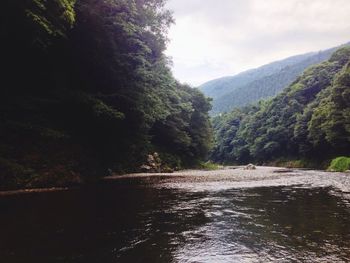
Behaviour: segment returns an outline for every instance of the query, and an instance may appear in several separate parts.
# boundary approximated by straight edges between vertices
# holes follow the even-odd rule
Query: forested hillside
[[[302,55],[292,57],[279,61],[268,64],[259,68],[247,71],[232,77],[228,77],[211,81],[202,85],[200,88],[206,95],[213,98],[213,108],[211,112],[214,115],[224,112],[228,112],[237,107],[242,107],[266,98],[275,96],[294,81],[309,66],[328,60],[332,53],[338,48],[333,48],[324,51],[309,53]]]
[[[240,109],[236,109],[231,112],[214,118],[214,125],[216,145],[211,155],[212,161],[228,163],[242,163],[253,162],[264,163],[276,160],[299,160],[301,166],[303,161],[319,164],[338,155],[350,155],[350,47],[344,47],[335,52],[328,61],[308,68],[300,77],[281,93],[274,98],[266,101],[261,101],[257,104]]]
[[[211,142],[211,132],[208,114],[210,103],[200,92],[176,81],[169,70],[167,57],[163,54],[166,47],[168,26],[173,22],[171,15],[164,7],[165,0],[99,0],[48,0],[5,0],[2,4],[1,26],[2,74],[0,113],[0,189],[57,185],[87,181],[114,172],[135,171],[146,161],[148,153],[159,152],[164,166],[181,167],[194,165],[206,156]]]

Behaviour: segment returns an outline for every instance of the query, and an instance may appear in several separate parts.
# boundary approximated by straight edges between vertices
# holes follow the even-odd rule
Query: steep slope
[[[206,96],[213,98],[213,105],[212,114],[214,115],[223,112],[227,112],[236,107],[241,107],[255,102],[261,99],[271,97],[277,94],[285,87],[289,85],[309,66],[320,63],[329,59],[331,55],[337,48],[333,48],[323,51],[309,53],[292,57],[265,65],[259,68],[247,71],[232,77],[227,77],[211,81],[202,85],[200,89],[204,92]]]
[[[167,28],[173,19],[164,5],[166,0],[110,0],[106,1],[84,0],[30,0],[20,1],[6,0],[2,2],[3,9],[0,28],[2,57],[2,80],[0,102],[0,190],[40,187],[63,186],[96,180],[100,177],[114,173],[122,173],[139,170],[143,167],[149,170],[165,170],[196,165],[205,158],[211,144],[211,130],[208,112],[211,106],[209,100],[198,90],[179,83],[173,76],[164,53],[167,41]],[[158,152],[157,165],[150,165],[150,155],[155,156]]]
[[[261,163],[282,158],[293,159],[304,158],[314,160],[318,163],[336,156],[350,154],[350,130],[349,123],[350,117],[349,92],[350,82],[349,71],[350,47],[345,47],[336,51],[329,60],[309,68],[294,82],[281,93],[271,100],[261,102],[257,105],[235,110],[214,119],[214,125],[216,141],[216,146],[211,154],[214,161],[243,163],[252,161]]]
[[[260,79],[273,74],[288,66],[296,64],[301,62],[310,57],[314,56],[316,53],[306,53],[308,54],[299,55],[291,57],[278,61],[267,64],[255,69],[251,69],[238,74],[234,76],[230,76],[212,80],[203,84],[199,87],[202,92],[209,97],[215,99],[220,97],[223,95],[231,92],[258,79]]]

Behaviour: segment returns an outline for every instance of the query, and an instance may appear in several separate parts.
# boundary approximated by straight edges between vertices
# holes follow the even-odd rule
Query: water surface
[[[192,189],[188,187],[171,187],[148,178],[124,180],[60,192],[40,193],[4,197],[0,197],[0,254],[1,262],[173,262],[350,262],[350,207],[348,199],[330,187],[310,187],[297,185],[241,188],[229,188],[225,182],[217,182],[209,188]]]

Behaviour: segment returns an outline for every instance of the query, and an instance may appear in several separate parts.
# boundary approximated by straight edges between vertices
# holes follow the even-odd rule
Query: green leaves
[[[303,157],[324,159],[336,153],[349,153],[350,145],[350,101],[350,71],[348,62],[350,58],[350,48],[346,47],[335,52],[329,61],[320,64],[307,69],[300,78],[275,98],[251,108],[241,112],[237,110],[214,119],[214,126],[216,137],[216,145],[211,157],[216,161],[229,162],[255,161],[264,162],[280,158],[298,158]]]
[[[343,157],[338,157],[332,160],[330,165],[328,169],[328,170],[333,171],[340,172],[344,172],[348,170],[350,170],[350,158],[342,156]]]
[[[325,139],[327,143],[339,149],[345,149],[350,147],[349,129],[350,118],[349,120],[350,104],[348,98],[350,87],[350,78],[349,63],[343,69],[336,77],[332,86],[327,87],[327,93],[320,94],[321,95],[318,99],[320,100],[319,106],[315,107],[309,126],[312,141],[317,145],[320,144],[321,139]],[[329,96],[324,96],[326,94]]]
[[[37,0],[25,1],[21,0],[14,4],[13,3],[13,7],[19,9],[24,9],[25,17],[23,22],[27,24],[26,27],[32,27],[33,33],[33,39],[34,43],[38,43],[45,47],[51,43],[54,37],[65,37],[68,30],[72,28],[74,24],[75,20],[75,9],[74,11],[75,0],[54,0],[50,1],[42,0]]]
[[[167,42],[167,30],[173,20],[169,11],[165,9],[165,0],[54,0],[5,0],[0,32],[4,39],[1,43],[4,51],[3,63],[5,67],[2,90],[2,109],[0,131],[0,136],[7,138],[11,135],[11,140],[0,140],[0,153],[24,167],[33,165],[30,161],[26,162],[28,153],[36,158],[37,165],[33,168],[39,177],[45,177],[48,170],[54,174],[56,166],[61,168],[62,173],[74,174],[78,173],[88,177],[105,176],[108,168],[119,172],[136,171],[150,152],[157,151],[175,166],[190,165],[205,158],[211,144],[211,128],[208,115],[210,103],[199,91],[177,82],[174,78],[169,67],[169,60],[164,54]],[[20,142],[20,146],[13,142]]]
[[[169,97],[168,96],[169,115],[164,119],[156,121],[152,128],[151,132],[153,136],[152,142],[162,151],[166,151],[179,157],[183,165],[192,165],[206,158],[211,145],[211,138],[212,136],[208,113],[210,106],[209,100],[202,95],[199,91],[188,86],[177,83],[176,88],[173,92],[178,91]]]

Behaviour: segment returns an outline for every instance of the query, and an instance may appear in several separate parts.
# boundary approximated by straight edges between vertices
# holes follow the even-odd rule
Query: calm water
[[[350,206],[348,200],[338,194],[334,194],[331,188],[307,188],[287,186],[233,189],[221,188],[199,191],[163,186],[156,183],[146,183],[147,179],[130,182],[124,181],[109,183],[62,192],[22,195],[0,198],[0,262],[102,262],[286,262],[350,262]]]

